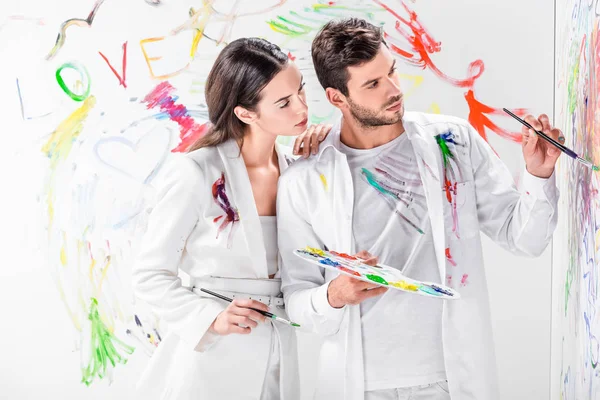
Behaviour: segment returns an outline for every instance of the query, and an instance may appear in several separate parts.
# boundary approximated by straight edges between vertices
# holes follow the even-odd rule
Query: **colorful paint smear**
[[[61,162],[65,161],[71,152],[74,142],[81,133],[83,129],[83,124],[89,113],[96,103],[95,97],[91,96],[85,100],[83,104],[61,123],[51,135],[44,145],[41,150],[50,160],[51,179],[46,193],[47,205],[47,209],[49,220],[49,224],[51,227],[54,217],[54,202],[53,173]]]
[[[90,28],[91,27],[98,10],[105,0],[97,0],[93,8],[88,17],[84,19],[76,18],[72,18],[67,20],[61,24],[54,47],[50,51],[46,57],[47,60],[51,60],[56,56],[58,52],[63,46],[66,40],[66,32],[68,27],[75,25],[75,26],[84,27]]]
[[[460,171],[451,148],[455,148],[458,144],[454,139],[454,135],[451,131],[437,136],[435,137],[441,152],[443,167],[443,188],[446,195],[446,199],[451,206],[451,212],[453,223],[452,230],[458,239],[460,237],[459,230],[459,223],[457,207],[457,193],[458,187],[457,183],[460,176]]]
[[[190,114],[185,105],[176,103],[178,97],[174,95],[175,89],[169,82],[165,81],[156,86],[153,90],[144,97],[143,101],[148,109],[158,108],[162,112],[155,118],[160,119],[168,118],[179,125],[180,135],[180,144],[171,151],[173,152],[187,152],[197,140],[207,132],[209,126],[208,123],[198,124]]]
[[[486,128],[506,139],[521,143],[521,132],[511,132],[502,128],[490,120],[487,115],[496,115],[505,116],[501,108],[492,107],[477,100],[474,91],[475,82],[479,79],[485,70],[485,66],[483,60],[476,60],[470,63],[467,70],[468,74],[466,78],[460,79],[454,78],[443,72],[431,59],[431,55],[442,51],[442,45],[440,41],[436,41],[430,32],[421,22],[418,15],[402,0],[401,7],[408,17],[402,17],[399,12],[390,7],[387,1],[372,0],[383,8],[397,20],[393,32],[385,31],[384,36],[388,42],[391,51],[412,66],[422,69],[429,69],[440,79],[453,86],[467,89],[465,99],[469,107],[469,114],[468,119],[471,124],[486,141],[487,139]],[[523,117],[527,112],[523,109],[513,109],[514,113]],[[410,48],[401,48],[403,40],[407,42]]]
[[[425,293],[432,296],[450,299],[455,299],[460,298],[460,295],[453,291],[451,288],[436,284],[426,283],[413,280],[405,276],[397,269],[383,265],[378,265],[372,266],[365,264],[360,259],[352,260],[337,254],[344,254],[328,250],[324,252],[319,249],[323,256],[302,249],[295,252],[303,258],[324,268],[333,267],[336,271],[340,271],[365,281],[376,283],[383,287],[389,286],[406,291]]]
[[[397,201],[402,201],[399,192],[395,192],[389,188],[383,187],[386,186],[382,182],[378,180],[374,173],[365,168],[361,168],[362,175],[367,183],[377,191],[386,201],[390,206],[394,212],[398,216],[416,230],[419,234],[424,234],[424,231],[420,228],[410,219],[403,213],[397,209]]]
[[[226,193],[226,182],[224,173],[222,173],[220,178],[215,181],[212,186],[212,193],[215,203],[225,212],[225,216],[220,216],[214,219],[215,224],[221,220],[222,220],[220,225],[218,226],[217,239],[220,233],[224,231],[230,224],[231,226],[228,241],[228,247],[231,247],[232,234],[233,234],[235,223],[240,221],[240,217],[237,209],[232,206]]]
[[[373,22],[375,14],[384,11],[377,7],[369,4],[361,5],[343,4],[343,2],[329,2],[321,4],[314,4],[310,6],[301,8],[301,11],[291,11],[286,15],[279,15],[267,21],[267,23],[272,30],[291,39],[301,39],[305,41],[311,41],[314,36],[323,25],[330,20],[336,18],[340,18],[351,15],[357,17],[361,17]]]
[[[552,295],[558,305],[553,316],[553,350],[553,365],[560,365],[552,373],[552,381],[560,383],[560,399],[592,400],[600,397],[600,377],[598,370],[600,355],[600,276],[598,272],[600,265],[600,200],[598,194],[600,187],[598,174],[573,162],[569,159],[561,158],[557,180],[560,184],[559,214],[564,222],[554,237],[553,288],[561,288]],[[558,86],[556,93],[556,121],[566,138],[565,145],[595,164],[600,160],[600,122],[598,118],[600,111],[600,7],[572,0],[558,0],[556,6],[557,23],[556,48],[556,74]]]

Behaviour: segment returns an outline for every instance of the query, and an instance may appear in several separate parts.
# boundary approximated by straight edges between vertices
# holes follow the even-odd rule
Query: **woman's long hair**
[[[205,88],[205,96],[208,109],[209,120],[212,125],[208,131],[192,145],[189,151],[193,151],[199,148],[218,145],[230,139],[234,139],[242,144],[246,126],[234,113],[235,106],[240,106],[250,111],[255,111],[260,99],[261,90],[284,68],[288,61],[288,57],[281,50],[278,46],[260,38],[242,38],[229,43],[219,54],[208,76]]]

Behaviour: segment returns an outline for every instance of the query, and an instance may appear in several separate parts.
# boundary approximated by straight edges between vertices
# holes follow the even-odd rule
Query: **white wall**
[[[3,319],[0,331],[0,391],[12,399],[43,397],[73,399],[130,398],[135,380],[148,358],[143,351],[136,351],[125,366],[117,366],[111,387],[105,379],[87,387],[80,383],[80,353],[76,350],[81,340],[66,313],[51,277],[55,261],[45,256],[44,216],[36,197],[42,192],[47,163],[39,150],[48,135],[74,108],[73,103],[58,92],[53,81],[45,82],[51,89],[39,88],[38,104],[61,100],[52,116],[34,121],[22,122],[14,76],[33,76],[37,70],[50,75],[65,60],[76,59],[88,65],[100,104],[127,102],[129,97],[144,96],[153,86],[139,48],[139,38],[165,34],[183,21],[190,5],[198,7],[200,2],[170,0],[157,9],[140,0],[125,3],[107,0],[98,14],[97,22],[91,29],[69,28],[68,44],[53,63],[45,63],[41,57],[52,47],[58,24],[71,16],[87,16],[92,4],[91,0],[50,2],[31,1],[3,4],[0,9],[0,50],[4,63],[0,64],[0,107],[3,123],[3,144],[0,148],[0,169],[3,186],[0,211],[0,237],[4,254],[0,276],[0,301]],[[442,42],[442,51],[431,56],[440,69],[457,79],[465,76],[469,62],[482,58],[487,68],[474,87],[480,100],[494,107],[526,107],[535,113],[551,113],[553,106],[553,7],[543,0],[519,1],[422,1],[407,2],[417,13],[434,38]],[[501,399],[547,399],[549,390],[550,332],[550,252],[535,260],[516,258],[484,239],[484,246],[501,386]],[[468,109],[463,97],[464,90],[443,82],[431,73],[399,62],[400,73],[423,77],[423,81],[407,99],[407,108],[427,111],[435,103],[443,113],[467,117]],[[253,19],[238,20],[233,35],[263,35],[297,51],[299,57],[305,56],[310,41],[287,40],[271,31],[263,23],[268,17],[260,16]],[[129,42],[128,91],[123,91],[96,52],[101,50],[120,67],[120,44],[128,38]],[[488,132],[491,143],[518,178],[522,165],[519,147]],[[44,26],[30,21],[2,25],[6,16],[44,17]],[[190,109],[199,100],[189,91],[189,82],[181,78],[179,88]],[[308,89],[313,108],[323,115],[317,84]],[[286,15],[288,10],[314,3],[290,1],[272,15]],[[494,115],[493,120],[502,126],[518,130],[518,126],[507,118]],[[123,263],[120,278],[124,283],[128,281],[127,263]],[[309,363],[311,351],[304,347],[302,363]],[[308,374],[302,377],[306,386],[311,387],[312,377]],[[398,0],[387,3],[401,11]],[[119,122],[127,121],[128,115],[118,115]],[[203,71],[208,68],[195,62],[196,69]],[[131,324],[131,315],[119,327]],[[409,77],[402,81],[410,88]],[[342,4],[361,3],[343,0]],[[243,8],[253,2],[241,2]],[[217,2],[222,7],[231,3]]]

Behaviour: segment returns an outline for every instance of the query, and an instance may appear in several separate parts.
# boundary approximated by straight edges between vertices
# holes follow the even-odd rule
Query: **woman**
[[[269,320],[251,308],[269,311],[286,318],[280,291],[275,210],[278,177],[294,158],[275,142],[277,135],[296,136],[295,153],[314,154],[330,128],[321,126],[307,130],[307,108],[301,72],[278,47],[262,39],[244,38],[228,44],[219,55],[207,79],[206,98],[212,130],[199,140],[192,151],[172,163],[149,223],[133,273],[134,291],[137,298],[149,304],[168,325],[169,332],[151,359],[151,363],[138,385],[139,398],[183,399],[299,399],[295,334],[290,326]],[[206,288],[235,299],[232,304],[206,294],[199,288]],[[190,276],[192,289],[183,287],[177,273],[182,270]]]

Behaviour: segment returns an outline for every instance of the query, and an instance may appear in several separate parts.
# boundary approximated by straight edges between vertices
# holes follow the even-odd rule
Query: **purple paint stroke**
[[[212,194],[215,202],[225,213],[225,217],[218,228],[217,237],[218,238],[220,233],[226,229],[231,224],[230,232],[228,238],[228,247],[230,249],[233,232],[236,226],[235,223],[240,221],[240,217],[238,211],[231,205],[226,192],[226,182],[224,173],[222,171],[221,177],[214,182],[212,186]],[[214,219],[215,224],[224,217],[220,216]]]

